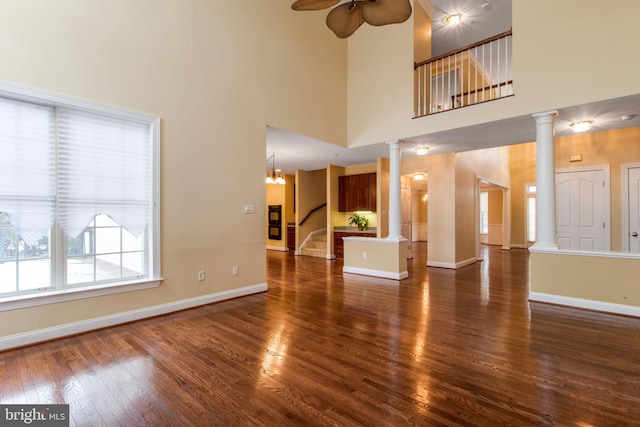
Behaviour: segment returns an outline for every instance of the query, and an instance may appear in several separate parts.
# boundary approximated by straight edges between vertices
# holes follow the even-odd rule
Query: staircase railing
[[[471,105],[507,97],[513,95],[513,85],[511,65],[512,61],[512,31],[505,32],[457,50],[414,64],[415,73],[414,77],[415,81],[414,117],[420,117]]]
[[[320,205],[311,210],[298,225],[301,226],[305,223],[305,222],[313,213],[327,205],[328,204],[324,203]]]

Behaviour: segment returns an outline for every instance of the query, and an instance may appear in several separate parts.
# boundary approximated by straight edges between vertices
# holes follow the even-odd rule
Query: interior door
[[[587,171],[566,172],[556,173],[557,236],[559,249],[594,250],[609,250],[608,227],[609,200],[607,188],[605,188],[605,170],[589,170]]]
[[[629,252],[640,253],[640,174],[640,168],[631,168],[629,171],[629,183],[628,187],[629,191],[629,231],[630,235],[629,242]]]

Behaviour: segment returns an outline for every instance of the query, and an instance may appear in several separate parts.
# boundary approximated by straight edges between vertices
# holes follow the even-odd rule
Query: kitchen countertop
[[[356,228],[358,227],[346,226],[337,226],[333,228],[334,233],[335,232],[348,232],[353,233],[372,234],[376,234],[377,230],[376,227],[369,227],[365,230],[360,231]]]

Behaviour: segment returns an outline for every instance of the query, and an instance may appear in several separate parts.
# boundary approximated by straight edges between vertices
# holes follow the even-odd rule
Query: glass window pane
[[[137,277],[143,274],[143,252],[132,252],[123,254],[122,261],[123,273],[122,271],[123,277]]]
[[[69,237],[67,239],[67,256],[77,256],[90,255],[94,253],[93,247],[94,241],[94,228],[86,228],[78,237],[74,239]]]
[[[534,242],[536,238],[536,197],[527,197],[527,240],[530,242]]]
[[[19,290],[21,291],[32,290],[42,288],[48,288],[50,279],[50,261],[47,257],[41,259],[23,260],[19,261]]]
[[[88,282],[94,282],[94,257],[90,256],[84,257],[75,257],[67,259],[67,284],[71,285]]]
[[[121,248],[120,235],[120,228],[98,228],[98,226],[95,230],[96,241],[95,242],[96,254],[102,254],[120,252]]]
[[[101,281],[108,280],[117,279],[121,277],[120,258],[120,254],[115,254],[111,255],[100,255],[96,256],[96,281]]]
[[[143,250],[143,239],[145,234],[143,232],[139,237],[135,237],[125,229],[122,229],[122,246],[123,244],[122,250],[126,252],[139,251]]]
[[[0,294],[4,293],[15,292],[16,290],[17,277],[16,262],[4,259],[4,261],[0,260]]]

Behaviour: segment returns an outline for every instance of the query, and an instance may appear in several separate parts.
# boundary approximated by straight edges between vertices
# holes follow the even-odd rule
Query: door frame
[[[510,187],[502,185],[478,175],[475,175],[475,241],[476,261],[482,261],[482,255],[480,237],[480,195],[481,183],[486,183],[501,189],[502,191],[503,210],[502,235],[503,237],[502,250],[511,250],[511,202]]]
[[[601,171],[604,173],[604,199],[608,205],[604,212],[604,221],[605,223],[603,239],[603,248],[602,252],[607,252],[611,251],[611,190],[610,169],[610,165],[595,165],[589,166],[567,168],[556,168],[554,178],[556,189],[557,189],[557,175],[563,173]],[[556,211],[555,215],[556,219],[556,245],[558,240],[557,223],[558,212],[557,211],[557,200],[556,202]],[[570,250],[573,251],[580,251],[578,250]],[[557,197],[557,191],[556,192],[556,199]]]
[[[640,163],[628,163],[622,164],[622,173],[621,173],[622,189],[622,252],[630,252],[629,221],[629,180],[630,169],[640,168]]]

